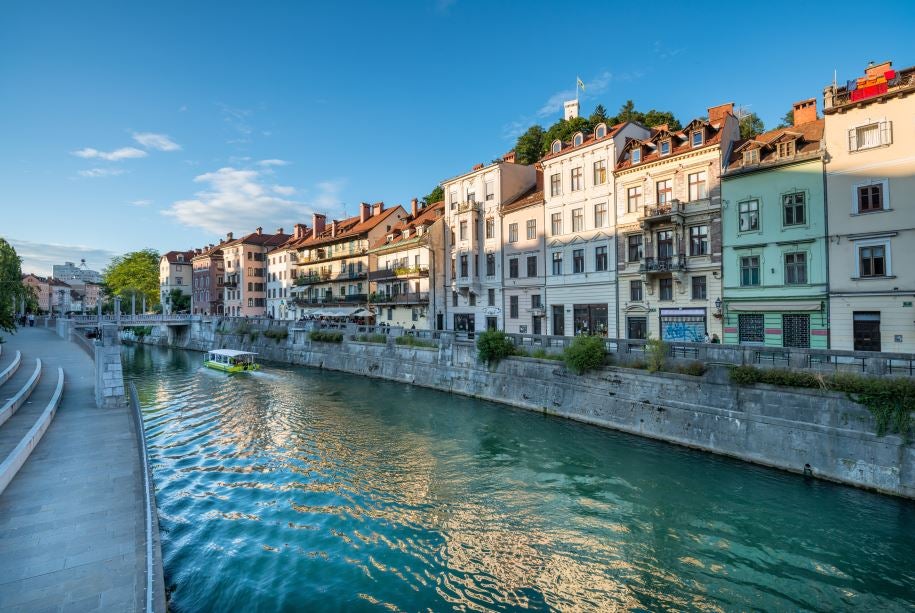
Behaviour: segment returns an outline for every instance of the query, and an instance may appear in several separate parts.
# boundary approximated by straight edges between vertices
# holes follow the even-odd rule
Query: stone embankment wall
[[[528,358],[509,358],[490,369],[477,362],[473,343],[455,341],[444,333],[436,348],[414,348],[395,345],[348,341],[337,343],[311,342],[305,329],[291,329],[287,338],[277,340],[260,333],[235,334],[229,330],[238,324],[212,320],[179,327],[157,326],[145,342],[202,351],[220,347],[257,351],[264,359],[375,377],[462,394],[730,456],[747,461],[915,499],[915,446],[894,435],[876,437],[874,420],[868,410],[838,393],[758,385],[742,387],[729,383],[724,367],[698,377],[668,373],[653,374],[628,368],[609,367],[579,377],[566,370],[561,362]]]

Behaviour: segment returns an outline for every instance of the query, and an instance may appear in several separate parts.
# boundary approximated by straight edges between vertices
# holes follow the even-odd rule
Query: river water
[[[126,347],[125,374],[137,384],[156,483],[166,577],[173,611],[496,610],[840,610],[895,611],[915,608],[915,503],[804,478],[662,443],[436,391],[305,368],[271,365],[256,374],[228,375],[200,367],[202,354],[148,347]]]

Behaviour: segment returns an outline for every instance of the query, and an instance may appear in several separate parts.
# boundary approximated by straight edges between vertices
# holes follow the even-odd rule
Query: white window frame
[[[583,142],[583,134],[579,132],[580,133],[576,133],[573,137],[573,146],[580,146]]]
[[[690,138],[691,147],[693,148],[702,146],[704,143],[704,137],[701,130],[696,130],[691,133]],[[699,138],[699,142],[697,144],[695,139],[698,134]]]
[[[630,160],[631,164],[637,164],[641,162],[641,153],[640,149],[633,149],[630,153]]]
[[[892,122],[883,117],[883,118],[870,119],[854,126],[850,127],[848,131],[848,148],[849,152],[854,152],[865,151],[882,147],[888,146],[892,144]],[[878,142],[869,146],[861,146],[858,141],[858,131],[871,126],[876,126],[878,133]]]
[[[666,139],[661,141],[660,140],[658,147],[658,151],[660,156],[665,157],[671,154],[672,150],[672,139]],[[667,147],[667,153],[664,152],[663,147],[666,143]]]
[[[876,178],[869,180],[856,183],[852,185],[852,215],[869,215],[879,211],[870,211],[862,214],[859,209],[858,188],[877,184],[881,184],[882,188],[883,206],[882,211],[890,210],[890,201],[889,178]]]
[[[854,240],[855,276],[855,280],[885,279],[893,276],[892,269],[891,242],[891,238],[882,238],[878,239],[870,239]],[[885,274],[882,276],[877,276],[861,277],[860,270],[860,249],[863,247],[870,247],[873,246],[883,246],[885,257]]]

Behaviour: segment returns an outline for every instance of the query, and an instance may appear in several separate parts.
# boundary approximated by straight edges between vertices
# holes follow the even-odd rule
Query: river
[[[273,363],[257,374],[229,375],[201,368],[202,353],[131,345],[124,350],[125,376],[136,383],[143,411],[157,493],[166,579],[173,611],[496,610],[840,610],[899,611],[915,608],[915,503],[797,476],[667,444],[490,403],[411,386]]]

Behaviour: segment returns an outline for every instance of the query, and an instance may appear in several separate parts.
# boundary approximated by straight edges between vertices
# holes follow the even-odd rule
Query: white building
[[[553,141],[548,154],[542,159],[545,206],[544,230],[546,234],[546,333],[557,335],[593,334],[617,337],[616,316],[615,208],[613,170],[617,158],[628,138],[642,139],[648,136],[649,131],[639,124],[628,122],[610,128],[604,124],[597,125],[592,135],[576,132],[570,142]]]
[[[451,290],[450,300],[446,300],[444,318],[447,329],[470,333],[491,329],[504,329],[502,290],[502,265],[501,249],[503,241],[500,208],[503,202],[511,201],[532,188],[535,183],[535,170],[533,166],[515,164],[513,151],[502,160],[486,166],[479,164],[470,172],[441,182],[445,197],[445,248],[446,260],[445,286]]]
[[[503,296],[504,328],[506,332],[528,334],[545,334],[544,315],[545,267],[544,206],[542,178],[538,170],[537,183],[531,190],[515,200],[503,204],[501,208],[502,234],[505,239],[502,246]]]
[[[195,255],[194,251],[169,251],[160,257],[159,281],[160,285],[160,299],[164,313],[168,314],[173,312],[170,297],[171,291],[177,289],[184,295],[191,297],[193,272],[191,261]]]
[[[311,231],[305,224],[296,224],[292,235],[286,242],[272,250],[267,252],[266,314],[276,319],[291,320],[297,319],[297,308],[293,298],[291,290],[294,285],[298,269],[298,249],[305,240],[311,236]]]

